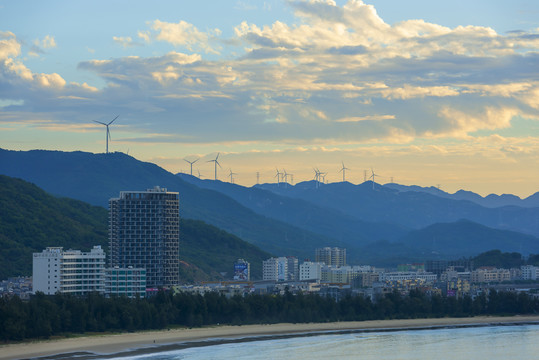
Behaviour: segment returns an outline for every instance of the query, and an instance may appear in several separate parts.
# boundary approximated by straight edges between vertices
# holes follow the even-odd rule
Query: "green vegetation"
[[[0,299],[0,341],[16,341],[77,333],[162,329],[172,326],[194,327],[218,324],[248,324],[290,322],[297,323],[342,321],[358,321],[380,319],[442,317],[460,317],[480,315],[510,315],[536,313],[539,309],[539,299],[523,293],[499,292],[492,290],[473,299],[469,297],[458,298],[437,296],[429,297],[416,289],[407,297],[395,292],[388,294],[374,302],[361,296],[346,296],[340,301],[317,295],[292,294],[287,292],[283,295],[251,295],[228,298],[215,292],[198,295],[183,293],[175,295],[163,292],[147,299],[107,298],[94,294],[84,298],[62,295],[47,296],[38,293],[25,303],[17,297]]]
[[[48,246],[60,246],[88,251],[93,245],[107,245],[107,227],[108,215],[105,209],[79,201],[51,196],[36,186],[22,180],[0,175],[0,249],[0,280],[11,276],[30,275],[32,271],[32,253],[43,249]]]
[[[181,271],[183,275],[182,281],[191,282],[202,280],[223,279],[231,279],[233,273],[234,263],[238,258],[242,258],[250,263],[252,277],[258,279],[262,279],[262,261],[272,256],[272,255],[220,229],[197,220],[182,219],[180,223],[180,248],[181,260],[194,265],[202,270],[203,274],[195,272],[190,279],[184,266]],[[228,273],[224,277],[220,273]]]
[[[54,197],[36,186],[22,180],[0,175],[0,250],[0,280],[13,276],[31,275],[32,271],[32,253],[41,251],[48,246],[61,246],[67,249],[79,249],[87,252],[93,245],[103,245],[106,249],[108,242],[108,211],[102,207],[92,206],[81,201]],[[182,219],[180,225],[180,253],[182,281],[193,281],[223,279],[221,272],[226,272],[229,278],[232,274],[234,261],[238,258],[243,258],[251,263],[252,277],[262,278],[262,260],[272,256],[235,236],[201,221]]]
[[[480,254],[472,259],[474,262],[474,267],[476,268],[484,266],[491,266],[499,268],[518,268],[526,263],[521,254],[516,252],[508,253],[503,253],[499,250],[492,250]]]

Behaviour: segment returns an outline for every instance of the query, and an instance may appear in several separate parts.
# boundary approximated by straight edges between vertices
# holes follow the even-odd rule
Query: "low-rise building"
[[[320,281],[321,279],[321,269],[322,265],[321,263],[313,262],[303,262],[299,267],[299,280],[302,281],[309,280],[316,281]]]
[[[108,296],[126,296],[130,298],[141,298],[146,296],[146,268],[137,268],[129,267],[125,268],[115,267],[113,268],[105,268],[105,294]]]
[[[511,272],[507,269],[487,267],[482,267],[471,272],[471,283],[497,283],[505,281],[511,281]]]
[[[427,283],[434,283],[437,279],[437,275],[433,273],[427,272],[419,271],[417,272],[386,272],[380,273],[380,281],[392,281],[415,280],[421,280]]]

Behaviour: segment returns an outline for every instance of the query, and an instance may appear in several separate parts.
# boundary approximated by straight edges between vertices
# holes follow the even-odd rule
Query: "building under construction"
[[[146,285],[151,288],[168,287],[179,284],[179,194],[175,192],[169,192],[164,188],[157,187],[144,191],[122,191],[118,198],[109,199],[109,231],[110,253],[109,261],[111,269],[116,266],[123,267],[146,268]]]

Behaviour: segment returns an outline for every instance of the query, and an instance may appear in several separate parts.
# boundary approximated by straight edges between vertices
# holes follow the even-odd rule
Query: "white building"
[[[263,261],[263,280],[284,281],[289,280],[288,275],[288,259],[285,257],[280,257],[278,258],[271,258]]]
[[[90,252],[82,252],[79,250],[70,250],[64,251],[62,247],[48,247],[40,253],[33,253],[33,292],[42,292],[46,294],[55,294],[56,292],[83,295],[93,292],[105,293],[105,254],[101,246],[94,246]]]
[[[299,267],[299,279],[300,281],[311,280],[320,281],[321,279],[321,268],[323,264],[315,262],[303,262]]]
[[[437,275],[433,273],[420,271],[418,272],[388,272],[380,273],[379,281],[394,281],[415,280],[421,280],[427,283],[434,283],[437,279]]]
[[[522,280],[537,280],[537,267],[536,267],[532,265],[524,265],[526,266],[521,266],[522,275]]]

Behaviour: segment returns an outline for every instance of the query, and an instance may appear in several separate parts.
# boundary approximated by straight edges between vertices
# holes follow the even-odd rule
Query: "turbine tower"
[[[288,178],[289,174],[287,173],[285,169],[283,169],[283,177],[282,175],[285,184],[285,188],[287,187],[288,183]]]
[[[108,155],[108,144],[110,139],[111,141],[111,137],[109,127],[119,116],[118,114],[115,118],[108,123],[104,123],[99,121],[93,120],[97,123],[106,126],[106,152]]]
[[[317,169],[319,168],[313,168],[314,172],[315,170],[315,175],[314,179],[316,182],[316,188],[318,188],[320,184],[320,180],[322,173]]]
[[[219,152],[214,160],[210,160],[206,162],[214,162],[214,168],[215,180],[217,180],[217,166],[218,164],[220,168],[221,166],[219,162],[218,163],[218,158],[220,154]]]
[[[350,170],[350,169],[345,167],[344,162],[342,162],[342,168],[338,171],[343,173],[343,182],[345,182],[345,172],[346,170]]]
[[[374,191],[375,177],[378,176],[373,170],[371,166],[371,173],[372,175],[368,178],[372,179],[372,183],[373,189]]]
[[[231,169],[229,167],[230,174],[229,172],[230,179],[230,183],[234,184],[234,180],[233,175],[237,175],[237,173],[233,173]]]
[[[197,162],[199,159],[197,158],[196,160],[192,161],[190,161],[186,159],[183,160],[187,162],[190,164],[190,175],[193,175],[193,164]]]
[[[273,177],[277,177],[277,183],[279,187],[280,185],[280,181],[282,173],[281,174],[277,168],[276,169],[276,175]]]

